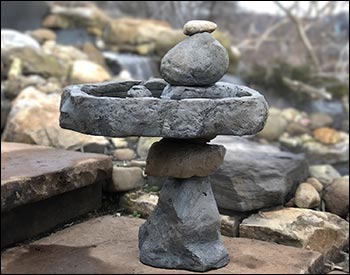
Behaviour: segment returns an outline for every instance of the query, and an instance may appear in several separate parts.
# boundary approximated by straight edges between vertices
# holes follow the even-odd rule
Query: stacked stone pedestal
[[[215,145],[209,145],[205,143],[196,143],[186,140],[172,140],[164,139],[152,145],[147,160],[146,171],[147,175],[168,177],[161,191],[157,207],[147,221],[140,227],[139,238],[140,260],[145,264],[157,267],[183,269],[198,271],[204,271],[225,266],[229,261],[229,256],[221,241],[220,228],[220,217],[208,177],[219,167],[223,160],[225,150],[223,146]]]

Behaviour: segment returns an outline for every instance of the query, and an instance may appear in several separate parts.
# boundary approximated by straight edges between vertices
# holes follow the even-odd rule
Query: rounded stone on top
[[[210,33],[216,30],[217,26],[218,25],[213,22],[205,20],[191,20],[186,23],[183,28],[183,33],[190,36],[195,34],[198,33],[206,32]]]
[[[160,72],[163,79],[174,86],[207,86],[212,85],[219,80],[227,71],[229,63],[229,58],[226,49],[215,39],[208,33],[198,33],[187,38],[179,43],[167,52],[161,61]]]

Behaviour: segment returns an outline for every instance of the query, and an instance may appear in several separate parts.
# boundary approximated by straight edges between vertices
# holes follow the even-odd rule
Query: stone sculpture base
[[[169,178],[162,188],[157,207],[147,221],[140,227],[139,234],[139,239],[140,261],[145,264],[161,268],[184,269],[203,272],[211,269],[223,267],[228,264],[229,260],[228,254],[221,241],[219,212],[218,211],[210,183],[207,177],[193,177],[189,179],[181,179]]]

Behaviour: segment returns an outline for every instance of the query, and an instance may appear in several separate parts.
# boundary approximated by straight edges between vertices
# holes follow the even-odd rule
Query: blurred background
[[[159,76],[159,62],[166,52],[185,37],[181,28],[188,20],[199,19],[211,20],[217,23],[218,29],[213,34],[229,52],[230,63],[228,72],[222,80],[255,88],[265,96],[270,106],[270,115],[264,130],[253,138],[261,143],[270,143],[288,151],[305,153],[310,164],[331,164],[342,174],[348,174],[349,130],[349,1],[100,1],[1,1],[1,118],[2,140],[48,145],[60,148],[77,150],[83,146],[89,151],[101,151],[100,141],[86,142],[87,138],[65,136],[58,125],[58,112],[59,96],[66,85],[111,80],[139,79],[144,80]]]

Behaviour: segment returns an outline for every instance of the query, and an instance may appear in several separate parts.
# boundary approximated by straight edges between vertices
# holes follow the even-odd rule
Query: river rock
[[[151,91],[154,97],[160,97],[164,89],[168,84],[164,79],[160,78],[152,78],[150,79],[144,83],[144,86]]]
[[[321,199],[319,194],[315,188],[309,183],[305,182],[306,183],[301,183],[298,187],[295,194],[295,203],[298,207],[303,208],[314,208],[320,205]]]
[[[333,123],[333,118],[329,115],[325,113],[314,113],[310,115],[310,126],[312,130],[323,127],[328,127],[332,125]]]
[[[307,182],[313,186],[317,191],[319,193],[321,193],[323,190],[323,186],[321,182],[317,179],[313,177],[311,177],[307,179]]]
[[[194,86],[202,86],[211,85],[218,81],[225,73],[228,69],[229,61],[228,55],[226,49],[208,33],[199,33],[191,36],[178,44],[170,50],[168,52],[163,58],[161,62],[160,72],[163,78],[169,83],[173,85]]]
[[[195,178],[185,180],[175,179],[169,179],[164,185],[161,192],[158,203],[156,208],[147,221],[140,227],[139,234],[139,239],[140,261],[145,264],[157,267],[184,269],[203,272],[210,269],[224,267],[229,261],[229,257],[225,248],[221,242],[220,233],[220,217],[209,181],[205,178]]]
[[[294,194],[298,184],[306,180],[308,173],[308,167],[304,156],[280,151],[279,148],[271,145],[262,145],[243,138],[233,137],[218,137],[212,141],[212,143],[224,145],[226,149],[224,161],[218,170],[210,178],[217,203],[220,208],[242,212],[251,211],[273,206],[282,205],[290,199]]]
[[[216,98],[239,97],[248,96],[248,91],[244,89],[237,85],[229,83],[223,82],[218,82],[213,85],[208,87],[199,87],[177,86],[167,85],[164,89],[161,98],[166,99],[175,99],[177,100],[189,98]],[[248,90],[250,88],[244,87]]]
[[[325,259],[333,258],[349,241],[349,223],[343,219],[331,213],[321,212],[308,209],[296,208],[285,208],[278,210],[265,212],[261,212],[253,215],[243,221],[240,226],[240,237],[250,238],[260,240],[274,242],[285,245],[304,248],[320,252],[325,256]]]
[[[345,218],[349,211],[349,178],[338,178],[340,179],[335,179],[324,191],[323,198],[325,202],[327,211],[338,215],[344,218]]]
[[[40,28],[30,32],[30,36],[34,38],[36,40],[41,44],[48,40],[56,40],[56,33],[53,31],[49,29],[44,28]]]
[[[269,141],[276,141],[285,131],[288,125],[287,121],[281,114],[278,110],[271,108],[269,111],[269,115],[266,122],[265,126],[262,131],[258,133],[258,137],[263,138]]]
[[[33,50],[38,51],[40,50],[40,46],[38,42],[34,39],[27,35],[14,30],[6,29],[1,29],[1,52],[5,51],[10,50],[14,48],[18,48],[25,47],[30,48]]]
[[[314,138],[322,143],[327,144],[334,144],[339,143],[342,139],[342,138],[339,132],[334,129],[326,127],[322,127],[324,128],[319,128],[313,131],[313,134]]]
[[[143,186],[144,182],[142,169],[138,167],[122,167],[114,166],[113,168],[113,172],[112,177],[113,181],[108,183],[104,188],[106,191],[111,192],[121,192],[130,190]]]
[[[213,22],[205,20],[191,20],[186,23],[183,28],[183,31],[185,35],[189,35],[190,36],[199,33],[206,32],[210,33],[216,30],[217,26],[218,25]]]
[[[113,153],[113,157],[118,160],[131,160],[135,158],[136,156],[135,152],[132,149],[128,148],[119,148],[121,149],[116,149]]]
[[[159,137],[140,137],[138,141],[137,148],[137,153],[140,158],[144,159],[147,157],[149,150],[153,143],[160,141],[163,138]]]
[[[153,144],[150,149],[148,155],[146,169],[145,171],[147,175],[152,176],[182,178],[188,178],[196,176],[199,177],[205,177],[210,175],[217,170],[223,161],[225,153],[225,147],[218,145],[199,144],[186,141],[165,139],[162,140]]]
[[[330,165],[313,165],[309,167],[309,170],[310,176],[315,178],[320,181],[324,188],[328,186],[336,179],[340,178],[341,176],[337,170]]]

